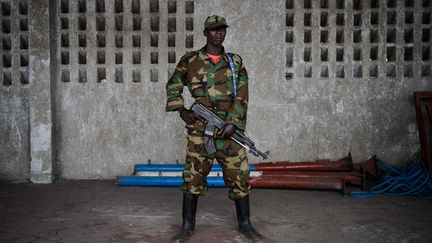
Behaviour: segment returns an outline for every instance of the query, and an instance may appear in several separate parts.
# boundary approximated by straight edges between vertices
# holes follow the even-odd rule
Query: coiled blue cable
[[[369,198],[377,194],[382,194],[386,195],[399,196],[413,195],[421,198],[432,199],[432,174],[426,167],[424,162],[420,161],[408,163],[406,166],[399,168],[382,160],[377,159],[378,165],[387,171],[383,177],[372,187],[370,191],[354,191],[349,194],[354,198]]]

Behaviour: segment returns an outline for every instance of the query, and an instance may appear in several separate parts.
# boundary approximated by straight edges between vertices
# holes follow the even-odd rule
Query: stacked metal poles
[[[366,190],[368,178],[378,178],[378,173],[375,156],[362,163],[353,164],[350,154],[346,157],[336,161],[320,160],[312,162],[295,162],[283,161],[266,163],[250,164],[251,171],[249,181],[253,188],[273,188],[296,189],[313,189],[338,190],[344,192],[347,184],[361,186]],[[183,164],[137,164],[134,168],[134,176],[117,176],[117,184],[123,186],[180,186],[183,182],[182,176]],[[207,178],[207,185],[210,187],[221,187],[225,186],[222,173],[222,168],[218,165],[213,165],[212,169]]]
[[[288,162],[281,161],[273,163],[262,163],[255,165],[255,170],[262,172],[261,176],[250,178],[250,184],[256,188],[275,188],[298,189],[314,189],[337,190],[344,192],[347,184],[362,186],[364,190],[368,184],[366,179],[378,177],[378,171],[376,165],[375,156],[367,161],[354,165],[350,155],[337,161],[322,160],[314,162]]]

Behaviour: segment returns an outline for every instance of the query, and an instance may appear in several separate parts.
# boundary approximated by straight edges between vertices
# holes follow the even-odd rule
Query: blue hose
[[[372,187],[370,191],[354,191],[349,194],[354,198],[369,198],[377,194],[380,194],[396,196],[402,196],[413,195],[421,198],[432,199],[432,173],[426,168],[425,163],[421,161],[408,163],[405,167],[399,168],[382,160],[377,159],[378,165],[387,171],[383,177]]]

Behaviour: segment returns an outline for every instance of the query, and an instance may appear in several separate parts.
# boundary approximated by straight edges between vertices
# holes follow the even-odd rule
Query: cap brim
[[[223,24],[212,24],[214,25],[210,25],[205,28],[205,29],[210,30],[208,29],[213,29],[219,27],[231,27],[229,25]]]

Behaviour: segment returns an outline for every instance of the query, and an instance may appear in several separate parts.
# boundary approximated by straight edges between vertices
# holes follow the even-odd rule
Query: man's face
[[[204,34],[207,38],[207,43],[210,43],[216,46],[221,46],[225,38],[226,32],[227,27],[223,26],[219,26],[214,28],[208,29],[204,31]]]

